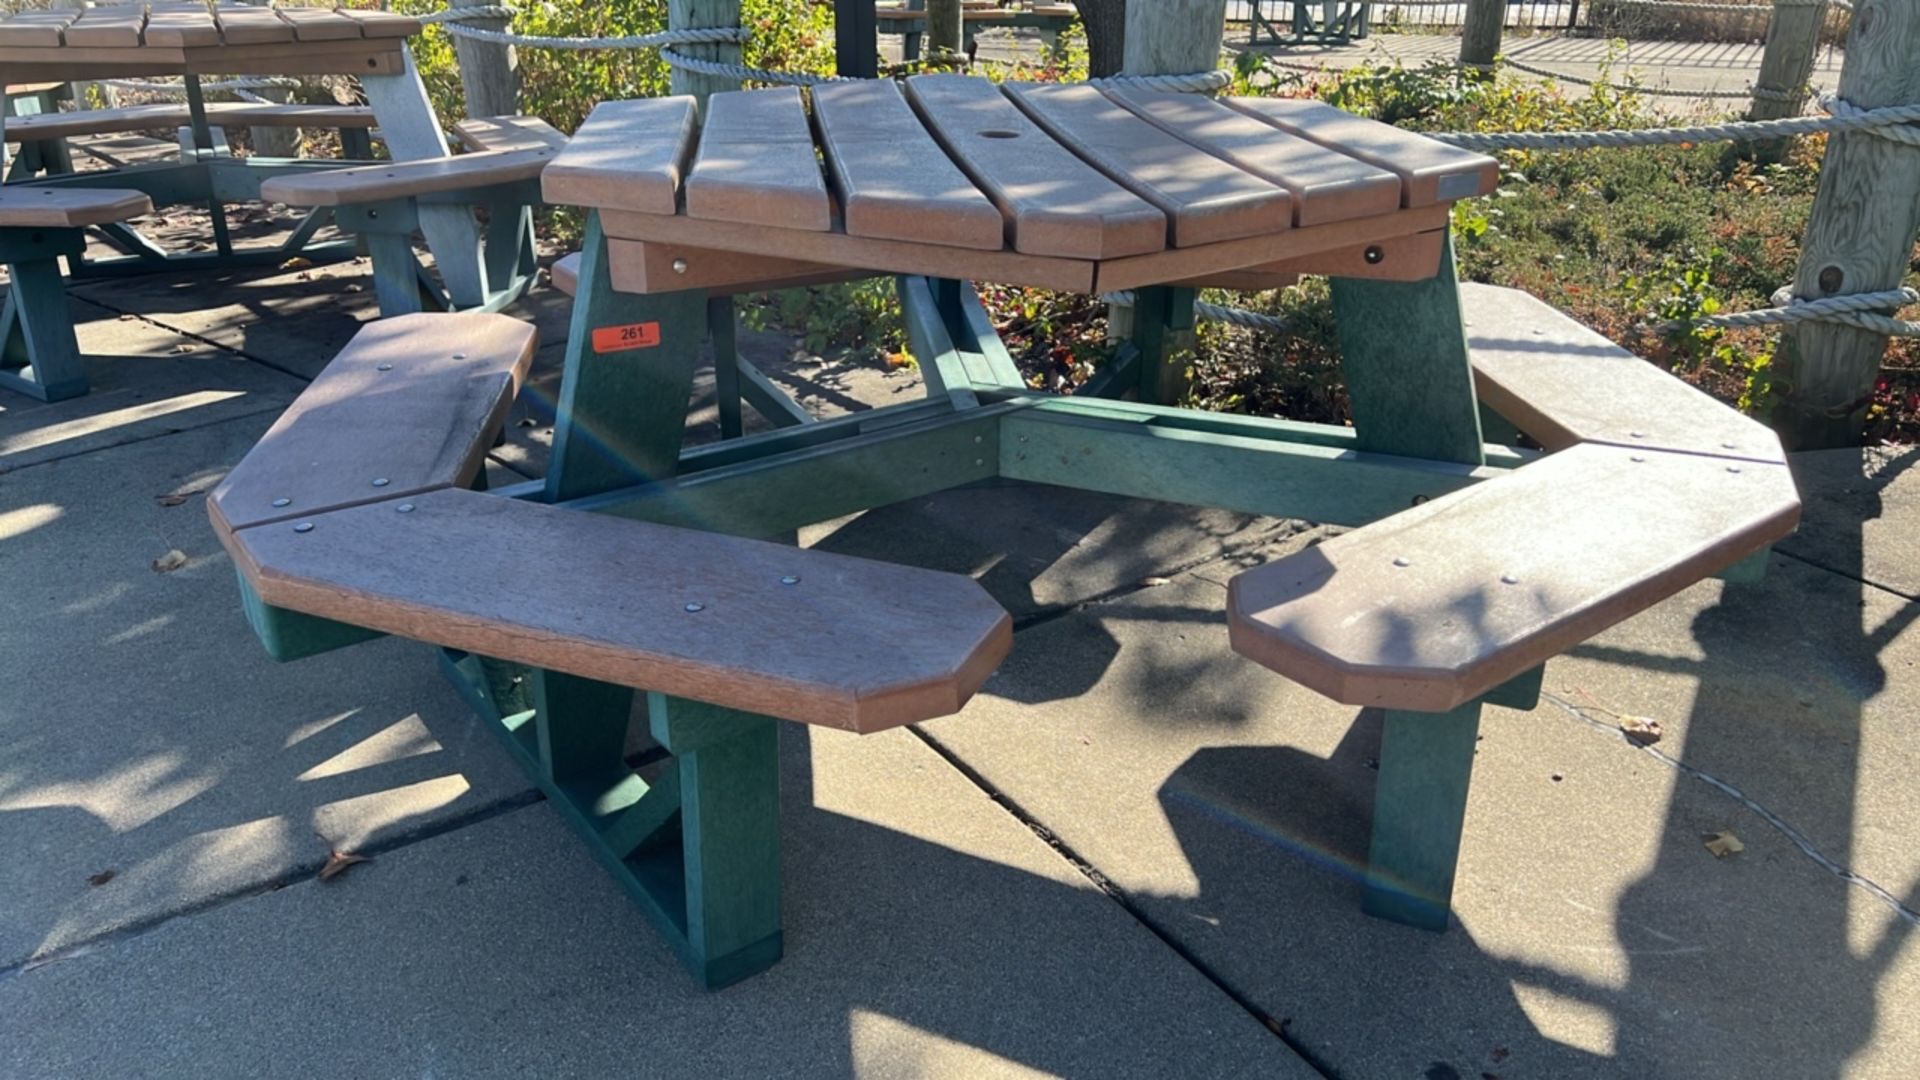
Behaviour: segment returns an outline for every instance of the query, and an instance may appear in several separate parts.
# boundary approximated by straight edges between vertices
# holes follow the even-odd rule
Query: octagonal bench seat
[[[138,217],[154,211],[149,197],[140,191],[108,188],[42,188],[27,184],[10,184],[0,189],[0,261],[7,266],[10,278],[0,326],[0,386],[46,401],[58,401],[86,393],[87,381],[59,266],[59,257],[79,258],[84,249],[86,227]]]
[[[775,719],[867,733],[956,712],[981,685],[1012,646],[1011,619],[974,580],[961,576],[469,491],[536,345],[533,326],[492,313],[414,314],[368,324],[211,494],[208,512],[239,573],[249,614],[275,656],[296,657],[386,632],[463,651],[454,668],[473,662],[527,673],[527,709],[510,713],[471,681],[466,688],[592,853],[620,880],[707,986],[723,985],[766,967],[781,955]],[[632,689],[648,692],[648,725],[673,762],[647,779],[623,763]],[[310,620],[291,641],[286,620]]]
[[[338,228],[363,235],[371,258],[376,296],[383,316],[457,309],[494,312],[518,299],[532,283],[535,265],[531,209],[539,200],[538,179],[558,151],[546,144],[277,176],[261,183],[261,197],[270,202],[329,209]],[[472,207],[485,207],[489,213],[476,296],[464,300],[429,277],[415,255],[411,241],[423,213],[457,211],[469,215]]]
[[[1369,912],[1437,930],[1446,924],[1480,707],[1486,701],[1532,708],[1545,661],[1792,533],[1801,505],[1777,440],[1769,430],[1631,355],[1549,306],[1515,290],[1466,285],[1461,294],[1477,388],[1482,400],[1553,452],[1508,474],[1425,503],[1233,578],[1227,604],[1234,650],[1340,703],[1384,710],[1385,727],[1364,903]]]
[[[567,136],[536,116],[516,115],[492,117],[471,117],[456,122],[451,129],[455,137],[468,151],[532,149],[545,147],[557,150],[567,145]]]

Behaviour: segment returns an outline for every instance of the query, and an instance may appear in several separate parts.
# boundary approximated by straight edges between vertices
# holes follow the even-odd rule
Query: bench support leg
[[[723,438],[738,438],[743,432],[740,358],[738,353],[736,314],[732,296],[710,296],[707,301],[707,319],[715,378],[715,395],[720,429]]]
[[[1138,399],[1151,404],[1178,405],[1183,403],[1191,391],[1190,363],[1195,342],[1194,304],[1197,298],[1197,289],[1178,286],[1156,286],[1134,290],[1132,343],[1138,351]]]
[[[655,736],[676,758],[681,809],[681,854],[684,890],[683,939],[677,943],[689,967],[710,989],[723,986],[765,969],[781,957],[779,796],[776,722],[766,717],[649,693],[650,725]]]
[[[4,352],[0,356],[0,386],[49,402],[85,395],[88,385],[57,260],[50,258],[8,264],[11,280],[0,322],[0,335],[4,335]]]
[[[1446,930],[1482,704],[1477,700],[1445,713],[1425,713],[1386,709],[1368,864],[1364,883],[1363,910],[1370,915],[1434,931]]]

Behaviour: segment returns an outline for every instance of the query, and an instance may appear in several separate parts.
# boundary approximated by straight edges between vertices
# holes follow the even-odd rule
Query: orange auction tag
[[[597,328],[592,331],[592,348],[599,354],[655,347],[661,342],[660,324],[656,321]]]

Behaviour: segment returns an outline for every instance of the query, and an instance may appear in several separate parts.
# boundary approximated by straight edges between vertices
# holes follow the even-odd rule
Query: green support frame
[[[917,276],[897,279],[907,329],[928,386],[928,399],[741,436],[742,404],[789,418],[798,408],[735,356],[732,300],[695,291],[632,296],[611,289],[604,233],[589,216],[548,476],[495,493],[592,512],[745,536],[776,536],[808,524],[994,477],[1358,526],[1526,463],[1531,452],[1483,442],[1449,248],[1437,277],[1416,284],[1336,280],[1332,286],[1357,422],[1355,428],[1182,410],[1194,295],[1181,287],[1138,290],[1133,339],[1103,374],[1105,397],[1048,395],[1029,390],[970,286]],[[769,965],[780,955],[778,788],[772,720],[649,694],[648,725],[670,760],[648,781],[622,762],[634,691],[450,652],[445,667],[605,867],[643,907],[705,985],[721,985]],[[1365,910],[1417,926],[1445,927],[1481,703],[1531,708],[1540,690],[1537,670],[1460,709],[1440,714],[1387,712]],[[248,612],[278,655],[301,655],[351,641],[352,629],[254,604]],[[700,347],[710,341],[716,357],[723,441],[689,449],[681,445]]]
[[[383,317],[427,311],[500,311],[530,290],[538,272],[531,210],[540,200],[539,181],[533,180],[447,192],[426,196],[345,205],[332,209],[332,218],[340,230],[362,236],[371,260],[376,295]],[[468,307],[457,304],[451,293],[426,270],[415,254],[412,237],[420,230],[420,208],[434,206],[482,207],[486,212],[487,224],[482,242],[480,301]]]
[[[0,228],[0,262],[7,265],[10,281],[0,319],[0,386],[50,402],[84,395],[88,385],[58,261],[61,256],[76,260],[84,247],[84,235],[81,229],[54,229]]]

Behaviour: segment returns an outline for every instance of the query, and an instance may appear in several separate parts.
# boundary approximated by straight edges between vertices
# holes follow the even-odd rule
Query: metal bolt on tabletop
[[[288,506],[291,502],[290,498],[283,497],[273,499],[271,505],[276,508],[282,508]]]
[[[696,613],[704,610],[704,604],[696,602],[689,602],[684,605],[684,610],[690,613]]]
[[[311,531],[314,527],[311,522],[301,522],[293,525],[293,530],[297,533],[306,533]]]

